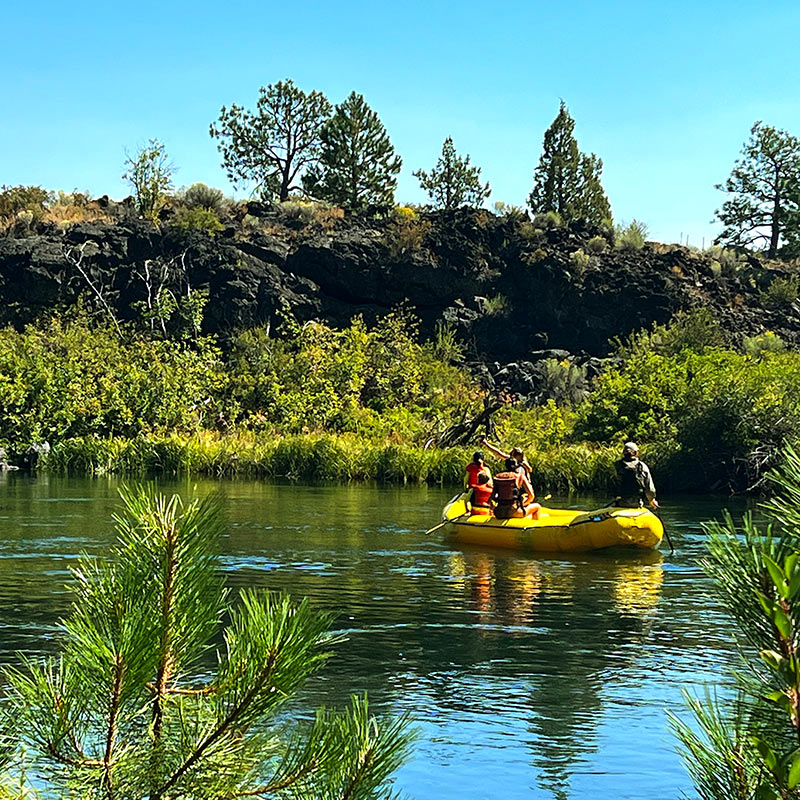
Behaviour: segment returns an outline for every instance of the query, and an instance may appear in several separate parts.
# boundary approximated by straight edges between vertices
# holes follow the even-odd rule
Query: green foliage
[[[583,274],[590,264],[591,260],[590,256],[582,249],[579,249],[570,254],[570,261],[573,267],[575,274],[579,276]]]
[[[482,184],[480,178],[481,168],[470,165],[470,156],[461,157],[457,154],[451,137],[447,137],[444,142],[441,156],[430,172],[419,170],[412,173],[419,181],[422,188],[427,192],[435,207],[451,210],[463,206],[480,207],[489,196],[491,192],[489,184]]]
[[[751,337],[744,337],[743,342],[743,349],[746,354],[753,357],[758,357],[764,353],[774,352],[783,352],[786,348],[786,344],[783,339],[772,331],[766,331],[765,333],[756,335]]]
[[[702,564],[713,585],[717,600],[736,623],[744,670],[737,673],[738,697],[730,703],[708,695],[704,698],[688,698],[697,726],[673,718],[672,723],[681,742],[684,758],[700,795],[708,800],[722,800],[732,797],[775,798],[796,798],[800,792],[800,662],[796,653],[800,636],[800,457],[789,447],[782,470],[773,476],[778,495],[765,507],[772,522],[765,528],[758,528],[749,513],[738,527],[729,515],[708,527],[708,553]]]
[[[350,210],[361,210],[369,207],[388,208],[393,204],[397,178],[403,162],[391,144],[387,131],[377,115],[367,104],[362,95],[352,92],[344,102],[336,106],[333,114],[321,128],[319,161],[303,177],[303,186],[311,195]]]
[[[431,224],[429,220],[421,218],[415,210],[406,206],[395,207],[383,240],[391,258],[400,259],[419,252],[423,249],[426,235],[431,231]]]
[[[157,222],[161,211],[167,204],[169,193],[172,189],[172,175],[176,168],[169,162],[164,145],[157,140],[151,139],[148,144],[140,148],[134,156],[128,156],[125,161],[126,171],[121,177],[132,185],[138,213]]]
[[[619,249],[629,251],[636,251],[640,250],[644,247],[648,232],[648,228],[646,224],[633,218],[627,225],[617,225],[614,229],[614,238],[615,246]]]
[[[319,91],[303,92],[289,79],[260,88],[255,113],[234,104],[230,108],[222,107],[218,121],[210,125],[210,136],[219,140],[218,147],[223,159],[222,164],[234,186],[244,183],[253,183],[257,194],[264,198],[285,201],[292,190],[299,188],[298,182],[304,171],[317,162],[320,154],[320,128],[328,119],[331,113],[331,104]]]
[[[672,468],[690,486],[729,486],[744,489],[758,484],[766,469],[775,464],[785,443],[795,441],[800,419],[800,358],[796,353],[763,352],[758,359],[716,346],[714,329],[702,313],[680,318],[674,326],[656,326],[652,332],[636,335],[619,351],[626,360],[623,367],[609,370],[596,379],[593,395],[580,407],[574,436],[596,442],[651,441],[678,454]]]
[[[601,225],[611,218],[611,209],[601,184],[602,161],[593,154],[584,154],[579,151],[574,135],[574,122],[563,100],[557,116],[544,135],[543,152],[534,174],[534,186],[529,198],[529,205],[535,214],[551,211],[557,212],[565,223],[582,221]]]
[[[772,280],[766,290],[760,293],[761,299],[765,306],[772,308],[784,308],[792,305],[797,299],[800,292],[800,276],[796,275],[785,277],[777,277]]]
[[[140,490],[124,492],[125,512],[116,518],[118,538],[109,562],[83,560],[74,572],[76,598],[65,626],[61,656],[42,663],[24,660],[21,668],[7,670],[10,711],[22,746],[49,793],[69,797],[77,786],[82,796],[171,798],[257,796],[331,798],[345,796],[375,798],[388,797],[386,782],[406,757],[412,737],[406,717],[384,721],[371,717],[366,698],[355,698],[343,714],[322,709],[311,724],[292,731],[279,714],[298,689],[319,669],[329,655],[329,617],[311,609],[306,600],[294,604],[287,595],[243,590],[236,605],[230,603],[219,575],[220,513],[213,498],[189,503]],[[212,648],[219,650],[216,660],[209,657]]]
[[[542,365],[544,372],[544,391],[559,404],[571,408],[575,406],[586,396],[588,389],[586,381],[586,367],[567,360],[562,361],[552,358],[543,361]]]
[[[44,217],[46,204],[51,200],[51,194],[40,186],[20,186],[10,187],[3,185],[0,189],[0,223],[7,223],[12,221],[16,218],[29,224],[40,221]]]
[[[800,139],[759,121],[752,126],[750,138],[743,147],[742,152],[726,182],[715,187],[732,195],[715,214],[725,227],[715,241],[722,244],[763,247],[768,257],[775,257],[782,242],[789,238],[796,238],[800,229]]]
[[[211,235],[218,232],[224,228],[216,212],[210,208],[199,207],[178,208],[175,213],[174,220],[176,226],[182,230],[201,230]]]
[[[599,236],[594,236],[589,239],[586,245],[586,250],[592,254],[599,254],[605,252],[608,248],[608,240],[603,236],[597,235]]]
[[[222,190],[208,186],[202,183],[198,182],[179,192],[176,198],[180,205],[188,209],[202,209],[213,212],[218,216],[222,215],[227,209],[231,202],[225,196]]]
[[[413,410],[418,420],[406,434],[423,435],[423,421],[474,401],[479,394],[467,375],[437,358],[437,344],[418,344],[417,320],[406,311],[398,310],[387,315],[370,330],[359,317],[347,328],[338,331],[318,323],[299,325],[290,319],[284,321],[281,338],[272,338],[263,328],[245,332],[235,342],[232,358],[232,392],[237,405],[254,420],[262,418],[290,433],[301,429],[362,432],[374,427],[374,415],[391,415],[401,408]]]
[[[65,438],[87,436],[133,436],[146,431],[194,430],[212,425],[221,412],[220,401],[226,382],[218,349],[210,341],[201,339],[191,346],[178,342],[137,339],[129,343],[122,342],[114,329],[78,321],[62,323],[54,320],[41,327],[30,326],[21,333],[9,328],[0,331],[0,441],[19,450],[46,439],[52,443]]]

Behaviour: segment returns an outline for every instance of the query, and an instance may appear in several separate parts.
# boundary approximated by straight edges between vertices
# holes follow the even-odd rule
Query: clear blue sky
[[[129,192],[121,177],[125,155],[153,137],[165,142],[179,185],[201,181],[231,191],[208,128],[224,104],[254,105],[259,87],[290,76],[302,89],[319,89],[335,103],[356,89],[379,114],[404,162],[397,195],[399,202],[425,201],[411,170],[433,166],[445,137],[451,135],[459,152],[470,154],[494,189],[489,202],[525,203],[544,133],[564,98],[575,120],[580,149],[597,153],[604,160],[604,184],[617,220],[643,219],[653,238],[670,242],[688,234],[692,244],[708,243],[719,227],[710,222],[724,195],[713,188],[727,176],[754,121],[760,119],[800,136],[797,36],[800,26],[800,4],[719,2],[504,2],[310,2],[151,2],[41,2],[9,4],[3,11],[0,81],[4,112],[0,135],[0,185],[32,184],[122,197]]]

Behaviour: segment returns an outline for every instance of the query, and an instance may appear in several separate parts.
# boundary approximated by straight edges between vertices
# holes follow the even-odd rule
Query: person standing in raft
[[[656,497],[656,491],[651,473],[647,465],[638,459],[638,446],[633,442],[626,442],[623,447],[623,453],[621,458],[615,462],[615,469],[618,483],[617,496],[614,502],[619,507],[642,507],[647,501],[654,509],[659,507]]]
[[[518,447],[513,447],[509,453],[503,452],[499,447],[492,444],[483,436],[481,440],[481,445],[485,446],[487,450],[499,459],[505,461],[510,458],[516,460],[523,470],[526,476],[529,477],[531,473],[531,466],[525,457],[523,451]]]
[[[505,471],[497,474],[494,479],[494,488],[491,499],[495,502],[494,516],[499,519],[517,518],[529,516],[533,519],[538,518],[538,514],[541,507],[538,503],[534,503],[535,496],[532,486],[524,469],[513,457],[505,460]]]

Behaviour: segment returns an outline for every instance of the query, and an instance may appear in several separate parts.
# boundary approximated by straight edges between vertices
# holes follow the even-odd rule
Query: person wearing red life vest
[[[492,474],[484,462],[484,453],[480,450],[475,450],[472,461],[466,465],[467,481],[467,488],[474,489],[478,484],[478,476],[481,474],[486,474],[490,483]]]

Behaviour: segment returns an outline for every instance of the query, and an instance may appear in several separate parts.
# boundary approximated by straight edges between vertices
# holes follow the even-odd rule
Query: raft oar
[[[664,530],[664,534],[667,540],[668,544],[670,548],[670,555],[673,555],[675,550],[670,536],[666,526],[663,519],[656,509],[653,509],[653,512],[662,523],[662,526]]]
[[[450,522],[450,520],[444,520],[444,521],[438,524],[425,532],[426,536],[441,528]]]

